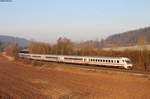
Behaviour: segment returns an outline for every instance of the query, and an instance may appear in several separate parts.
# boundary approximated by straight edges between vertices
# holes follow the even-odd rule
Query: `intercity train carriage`
[[[46,61],[57,62],[69,63],[76,64],[88,64],[93,65],[104,66],[119,67],[127,69],[131,69],[133,65],[132,64],[131,60],[129,58],[123,57],[100,57],[84,56],[73,56],[57,55],[36,54],[23,53],[19,53],[19,56],[22,57],[31,59],[36,60]]]

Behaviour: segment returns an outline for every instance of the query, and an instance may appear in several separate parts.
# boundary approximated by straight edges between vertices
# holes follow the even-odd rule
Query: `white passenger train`
[[[73,56],[57,55],[51,55],[37,54],[21,53],[19,53],[19,56],[22,57],[35,60],[47,61],[56,62],[70,63],[75,64],[88,64],[95,65],[104,66],[108,66],[119,67],[127,69],[131,69],[133,65],[132,64],[131,60],[129,58],[123,57],[94,57],[90,56],[92,57],[88,56]]]

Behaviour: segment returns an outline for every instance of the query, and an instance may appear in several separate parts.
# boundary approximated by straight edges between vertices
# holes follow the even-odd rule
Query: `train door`
[[[88,61],[88,59],[86,58],[84,58],[84,63],[87,63]]]
[[[58,57],[59,62],[63,62],[64,61],[64,57]]]

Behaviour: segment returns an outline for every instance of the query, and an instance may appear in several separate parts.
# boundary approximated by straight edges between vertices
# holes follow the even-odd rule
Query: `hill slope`
[[[30,42],[30,41],[22,38],[9,36],[1,35],[0,36],[0,42],[1,44],[12,43],[18,44],[18,45],[23,47],[27,46]]]
[[[106,46],[110,44],[120,46],[129,46],[136,45],[139,39],[144,36],[145,37],[147,42],[150,43],[150,27],[146,27],[148,28],[144,28],[130,31],[122,33],[117,34],[110,36],[104,40],[104,45]]]

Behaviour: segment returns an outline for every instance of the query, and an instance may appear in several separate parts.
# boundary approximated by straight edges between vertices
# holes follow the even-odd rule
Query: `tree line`
[[[37,42],[33,41],[27,48],[30,52],[30,53],[41,54],[46,54],[63,55],[67,55],[84,56],[102,56],[119,57],[127,57],[131,59],[133,63],[134,66],[133,69],[138,70],[150,70],[150,51],[146,49],[145,45],[146,43],[145,39],[142,36],[141,40],[140,38],[138,43],[141,47],[141,50],[133,50],[115,51],[111,50],[107,51],[104,50],[100,47],[90,43],[81,42],[77,43],[72,42],[71,40],[65,37],[60,37],[57,41],[57,43],[52,45],[47,43]],[[7,52],[7,54],[13,56],[13,55],[17,55],[17,51],[18,53],[20,49],[21,51],[21,48],[14,44],[10,44],[12,45],[7,45],[6,49],[5,47],[5,52]]]
[[[141,50],[133,50],[115,51],[111,50],[111,49],[108,51],[103,50],[101,47],[94,45],[93,45],[90,43],[81,42],[79,43],[73,43],[70,39],[63,37],[65,38],[60,37],[57,41],[57,43],[53,45],[47,44],[46,43],[34,42],[30,45],[29,46],[28,48],[31,53],[44,54],[48,54],[65,55],[69,55],[86,56],[102,56],[119,57],[127,57],[131,59],[134,65],[134,67],[132,68],[139,70],[150,70],[150,51],[146,49],[145,44],[147,44],[145,38],[143,37],[140,38],[138,42],[138,45],[141,46]]]

